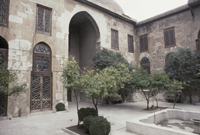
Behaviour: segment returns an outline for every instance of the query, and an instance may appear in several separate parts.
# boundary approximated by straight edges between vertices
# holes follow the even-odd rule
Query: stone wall
[[[65,88],[64,89],[61,80],[62,68],[64,61],[68,59],[69,45],[69,25],[71,20],[73,16],[79,12],[83,11],[88,13],[92,18],[98,26],[99,34],[96,41],[91,41],[96,43],[96,44],[109,49],[111,48],[111,28],[118,30],[119,34],[119,51],[122,51],[122,54],[126,56],[130,63],[136,64],[135,61],[134,54],[130,53],[127,53],[128,47],[127,35],[129,34],[134,36],[134,29],[132,24],[128,23],[104,13],[104,12],[80,3],[73,0],[47,0],[26,0],[10,0],[9,13],[9,22],[8,27],[0,26],[0,35],[7,41],[9,45],[8,64],[8,68],[18,72],[19,82],[17,83],[27,83],[28,89],[26,93],[20,95],[16,100],[13,96],[8,98],[8,115],[18,116],[18,111],[21,107],[22,111],[22,115],[28,115],[30,112],[30,98],[31,90],[30,92],[31,82],[31,75],[33,63],[33,49],[36,44],[40,42],[44,42],[51,48],[52,54],[52,66],[51,71],[53,76],[52,87],[52,109],[55,110],[55,106],[58,102],[62,102],[66,103],[66,109],[67,107],[67,92]],[[52,21],[51,34],[49,35],[37,33],[36,31],[37,3],[38,4],[52,9]],[[91,56],[84,55],[83,58],[86,59]],[[88,52],[83,47],[82,51],[86,53]],[[89,48],[93,52],[94,48]],[[88,63],[91,64],[91,61]]]

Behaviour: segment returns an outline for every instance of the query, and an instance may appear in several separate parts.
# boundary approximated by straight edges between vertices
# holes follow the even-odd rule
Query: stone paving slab
[[[67,127],[71,126],[76,125],[78,120],[77,115],[76,108],[76,104],[70,101],[69,106],[69,110],[67,111],[62,112],[52,113],[47,112],[46,114],[42,113],[34,114],[29,115],[31,116],[26,116],[22,117],[12,118],[12,120],[1,120],[0,123],[0,135],[70,135],[61,129]],[[100,105],[98,106],[99,110],[99,114],[107,118],[110,123],[111,121],[111,135],[137,135],[132,133],[126,132],[126,121],[152,113],[153,112],[148,112],[142,109],[146,108],[146,103],[147,102],[143,101],[141,102],[127,102],[122,104],[112,105]],[[191,110],[196,111],[200,111],[200,107],[196,105],[184,104],[178,104],[177,103],[176,108],[183,109],[191,111]],[[84,107],[93,107],[93,104],[89,103],[79,103],[79,108]],[[159,102],[159,105],[163,107],[172,107],[172,103]]]

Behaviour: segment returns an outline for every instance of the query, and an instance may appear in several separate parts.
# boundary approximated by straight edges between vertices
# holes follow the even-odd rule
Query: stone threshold
[[[64,130],[65,132],[70,134],[71,135],[81,135],[79,134],[78,134],[66,128],[62,128],[63,132]]]

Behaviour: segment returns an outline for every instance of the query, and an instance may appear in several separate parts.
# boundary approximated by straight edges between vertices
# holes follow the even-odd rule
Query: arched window
[[[140,63],[141,67],[142,67],[147,70],[150,75],[150,62],[148,58],[144,57],[144,59],[143,57]]]
[[[200,50],[200,31],[199,29],[198,38],[196,41],[196,48],[199,52]]]
[[[48,45],[47,45],[44,43],[39,43],[34,47],[33,54],[33,64],[31,90],[31,111],[38,110],[42,110],[40,111],[46,110],[50,110],[51,108],[52,101],[51,100],[51,86],[52,88],[51,82],[52,78],[51,67],[51,50]]]

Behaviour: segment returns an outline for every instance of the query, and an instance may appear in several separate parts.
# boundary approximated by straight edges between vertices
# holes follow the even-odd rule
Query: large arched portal
[[[7,64],[8,60],[8,44],[6,40],[2,37],[0,35],[0,67],[1,69],[4,68],[4,65]],[[7,113],[7,96],[5,96],[5,94],[0,92],[0,116],[5,116]],[[5,84],[0,84],[0,85],[4,85]]]
[[[85,66],[86,69],[90,69],[93,68],[93,63],[92,59],[93,55],[100,49],[99,37],[100,38],[99,34],[99,30],[97,25],[93,18],[86,12],[79,12],[73,16],[70,22],[69,29],[69,58],[70,58],[74,57],[82,70]]]

